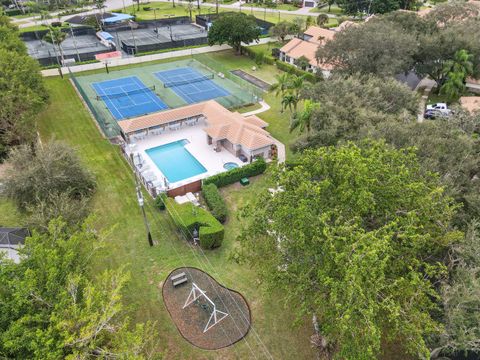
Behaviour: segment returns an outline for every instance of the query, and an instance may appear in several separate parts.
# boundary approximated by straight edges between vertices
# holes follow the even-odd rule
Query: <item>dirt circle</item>
[[[172,319],[182,336],[193,345],[206,350],[215,350],[229,346],[243,339],[249,331],[251,322],[251,316],[248,304],[241,294],[225,287],[220,284],[211,276],[199,269],[190,267],[182,267],[174,270],[168,275],[163,285],[162,292],[165,305]],[[205,298],[200,297],[194,302],[183,308],[192,289],[193,282],[214,302],[217,310],[229,314],[214,326],[204,332],[206,326],[211,316],[213,307]],[[188,282],[174,288],[171,278],[185,272]],[[218,312],[218,318],[223,316]]]

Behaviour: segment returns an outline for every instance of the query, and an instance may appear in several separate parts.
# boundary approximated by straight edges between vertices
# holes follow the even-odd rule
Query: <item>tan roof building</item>
[[[308,59],[310,67],[306,69],[315,72],[319,69],[328,71],[332,69],[332,66],[328,64],[319,64],[316,59],[316,52],[319,46],[325,45],[326,41],[334,39],[335,32],[331,30],[325,29],[315,26],[310,26],[304,33],[302,39],[298,38],[295,38],[290,41],[280,49],[280,60],[284,61],[293,65],[296,65],[296,60],[303,56]]]
[[[249,150],[254,150],[270,146],[275,142],[264,128],[269,124],[255,116],[244,117],[237,112],[232,112],[222,106],[213,100],[204,102],[190,105],[179,108],[164,111],[143,116],[132,119],[123,120],[118,123],[123,133],[127,136],[151,130],[156,129],[202,117],[207,125],[204,130],[208,136],[210,136],[212,142],[226,140],[233,145],[240,145]]]
[[[472,113],[476,112],[480,110],[480,97],[474,96],[466,96],[460,98],[460,103],[463,108]]]

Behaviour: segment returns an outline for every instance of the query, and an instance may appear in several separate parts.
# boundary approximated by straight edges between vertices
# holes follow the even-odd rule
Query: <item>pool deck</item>
[[[151,135],[142,140],[135,141],[135,145],[132,150],[135,153],[139,153],[145,161],[148,168],[145,172],[151,171],[156,176],[157,180],[163,180],[165,177],[145,151],[152,148],[184,139],[190,141],[185,147],[207,170],[207,172],[193,177],[169,184],[169,188],[176,188],[189,183],[226,171],[222,166],[228,162],[233,162],[241,166],[246,165],[246,163],[242,163],[239,159],[225,149],[223,149],[219,152],[215,152],[212,145],[208,145],[207,140],[207,136],[203,129],[206,123],[200,123],[193,126],[184,126],[175,131],[169,130],[159,135]]]

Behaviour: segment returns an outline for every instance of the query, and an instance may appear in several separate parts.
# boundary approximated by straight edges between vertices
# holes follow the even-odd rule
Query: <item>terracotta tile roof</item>
[[[306,41],[296,38],[294,38],[281,48],[280,51],[283,52],[293,59],[297,59],[303,56],[309,60],[310,65],[318,67],[318,64],[315,55],[319,45],[316,43]]]
[[[261,119],[255,115],[251,115],[249,116],[244,118],[244,122],[245,121],[253,125],[255,125],[259,127],[264,128],[268,126],[268,123]]]
[[[337,31],[342,31],[350,27],[355,27],[359,25],[358,23],[348,20],[343,22],[342,23],[334,29]]]
[[[469,84],[480,85],[480,79],[476,79],[469,77],[471,78],[467,78],[467,82],[466,80],[467,84]]]
[[[306,35],[311,36],[313,37],[307,41],[312,42],[314,42],[319,44],[324,44],[327,40],[331,40],[334,38],[335,32],[331,30],[322,28],[317,26],[311,26],[303,33]]]
[[[319,46],[323,45],[328,40],[332,40],[335,34],[334,31],[314,26],[310,26],[304,33],[306,35],[312,36],[312,39],[308,40],[304,40],[297,38],[291,40],[279,50],[295,60],[303,56],[308,59],[310,65],[325,70],[330,70],[334,68],[330,64],[318,63],[315,56]]]
[[[217,140],[226,139],[235,144],[239,144],[251,150],[253,150],[273,144],[273,140],[268,132],[261,128],[269,125],[262,120],[256,117],[245,118],[237,112],[233,113],[216,102],[211,100],[206,102],[194,104],[175,109],[168,110],[131,119],[123,120],[118,123],[123,132],[127,134],[185,119],[202,115],[206,118],[207,126],[204,130],[209,135]]]
[[[480,96],[465,96],[467,97],[462,97],[460,98],[460,102],[461,106],[467,110],[472,113],[480,110]]]

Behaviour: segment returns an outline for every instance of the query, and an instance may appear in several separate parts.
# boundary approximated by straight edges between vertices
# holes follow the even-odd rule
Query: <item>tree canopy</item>
[[[373,74],[384,77],[414,70],[419,75],[428,75],[441,86],[446,78],[445,65],[452,61],[458,51],[464,50],[472,54],[473,76],[480,76],[480,19],[469,16],[471,4],[455,4],[440,5],[431,12],[428,17],[423,18],[413,13],[396,12],[383,16],[379,16],[355,28],[348,28],[338,34],[323,47],[318,50],[317,55],[320,61],[333,64],[337,72],[351,74],[358,72],[364,74]],[[444,9],[455,8],[459,14],[447,19],[442,16]]]
[[[260,33],[260,29],[256,22],[256,20],[254,16],[243,14],[245,13],[236,12],[232,13],[221,14],[213,23],[208,33],[208,41],[210,46],[217,44],[221,45],[226,43],[234,48],[237,53],[241,54],[241,43],[249,43],[259,40]]]
[[[389,119],[408,119],[414,116],[418,108],[418,98],[409,88],[393,79],[382,79],[371,76],[353,76],[347,78],[335,77],[319,82],[303,91],[302,98],[312,100],[320,104],[320,108],[314,113],[311,122],[312,132],[306,137],[300,137],[294,146],[294,150],[301,150],[307,147],[334,145],[341,141],[355,140],[369,136],[372,127]]]
[[[444,276],[445,268],[440,262],[451,243],[460,240],[461,234],[451,229],[450,223],[455,211],[452,199],[446,196],[437,176],[422,170],[413,150],[396,150],[382,142],[368,142],[358,146],[351,143],[338,147],[325,147],[304,152],[295,167],[278,169],[273,174],[271,184],[280,190],[273,195],[267,191],[245,210],[243,216],[245,227],[240,239],[243,245],[241,256],[258,268],[264,280],[274,288],[283,290],[290,310],[300,317],[306,314],[317,314],[326,350],[336,359],[376,359],[380,351],[382,342],[401,339],[405,349],[416,357],[427,357],[429,352],[424,337],[440,332],[440,324],[429,314],[437,308],[436,302],[439,297],[433,283]]]
[[[36,135],[36,129],[35,116],[43,107],[47,99],[47,93],[44,87],[43,80],[39,72],[39,65],[35,60],[28,56],[25,45],[18,37],[18,32],[15,27],[11,25],[6,17],[0,15],[0,133],[0,162],[5,157],[9,147],[25,143],[32,143]]]
[[[131,330],[122,302],[123,290],[128,280],[128,273],[121,269],[105,271],[95,276],[90,276],[93,257],[103,245],[102,240],[87,222],[81,230],[73,232],[58,220],[50,224],[49,231],[43,234],[34,233],[32,237],[26,239],[25,247],[20,250],[24,259],[18,264],[0,259],[0,301],[2,308],[0,315],[0,354],[7,358],[30,359],[58,359],[121,358],[138,359],[149,358],[154,334],[152,324],[139,324]]]
[[[93,176],[83,165],[73,149],[61,142],[53,141],[45,144],[33,146],[23,145],[16,147],[11,151],[7,160],[11,165],[7,172],[5,182],[5,194],[14,201],[20,210],[25,211],[32,216],[31,220],[34,225],[41,226],[46,226],[50,220],[62,216],[71,225],[79,222],[87,213],[87,204],[88,200],[95,190],[95,181]]]

